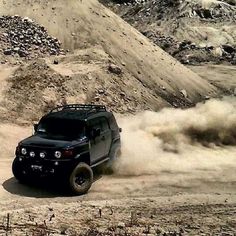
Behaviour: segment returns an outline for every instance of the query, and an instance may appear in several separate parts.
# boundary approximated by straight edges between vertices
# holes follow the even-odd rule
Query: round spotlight
[[[54,155],[55,155],[55,157],[59,159],[60,157],[61,159],[62,153],[60,151],[56,151]]]
[[[47,155],[43,152],[40,153],[40,158],[44,159],[46,156]]]
[[[26,148],[22,148],[21,150],[21,154],[26,155],[27,153],[27,152]]]
[[[35,157],[35,152],[31,151],[33,152],[30,152],[30,157]]]

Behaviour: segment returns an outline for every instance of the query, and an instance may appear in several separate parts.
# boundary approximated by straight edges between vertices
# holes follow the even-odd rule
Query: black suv
[[[105,106],[95,105],[86,105],[74,104],[57,107],[41,118],[38,124],[34,126],[35,134],[25,139],[19,143],[16,149],[16,156],[12,165],[13,175],[21,182],[27,182],[39,177],[55,176],[65,181],[69,186],[72,191],[76,194],[84,194],[89,190],[93,182],[93,170],[97,167],[104,163],[109,168],[119,154],[121,146],[120,137],[121,130],[118,126],[113,114],[107,111]]]

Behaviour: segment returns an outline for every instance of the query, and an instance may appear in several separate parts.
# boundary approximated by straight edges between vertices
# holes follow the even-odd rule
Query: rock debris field
[[[117,13],[126,21],[136,28],[153,42],[182,63],[187,64],[196,65],[209,62],[219,64],[226,63],[230,65],[236,65],[235,23],[236,19],[236,5],[235,1],[219,1],[213,0],[209,1],[197,0],[188,1],[170,0],[165,1],[157,0],[126,0],[114,1],[100,0],[103,2]]]
[[[46,29],[42,26],[36,23],[32,20],[27,17],[23,18],[19,16],[15,15],[16,16],[4,16],[0,17],[0,51],[1,55],[19,57],[23,58],[30,59],[52,55],[57,55],[64,54],[64,52],[61,48],[61,44],[59,40],[49,35]]]

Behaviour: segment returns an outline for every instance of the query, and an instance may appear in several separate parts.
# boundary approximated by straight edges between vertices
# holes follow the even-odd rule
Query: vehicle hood
[[[85,142],[85,138],[71,141],[62,140],[60,139],[50,138],[46,136],[36,135],[34,135],[25,139],[20,142],[20,145],[25,146],[43,147],[46,148],[67,148],[84,143]]]

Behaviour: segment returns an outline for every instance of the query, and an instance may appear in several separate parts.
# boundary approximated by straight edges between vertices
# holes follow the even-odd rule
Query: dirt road
[[[112,176],[104,176],[95,182],[88,194],[80,197],[70,196],[61,189],[59,183],[47,184],[47,186],[25,186],[17,182],[12,176],[11,167],[15,146],[19,140],[32,133],[32,129],[28,127],[21,127],[4,124],[0,128],[0,137],[3,151],[0,157],[0,164],[1,168],[0,177],[1,186],[0,191],[0,219],[4,219],[0,225],[0,232],[4,235],[7,229],[10,235],[58,235],[62,234],[73,235],[236,235],[236,203],[235,158],[236,148],[232,146],[203,146],[198,143],[190,143],[182,137],[179,152],[160,151],[164,146],[158,141],[163,140],[161,136],[150,136],[156,122],[149,120],[150,127],[145,123],[144,114],[133,117],[127,117],[119,118],[119,123],[124,127],[123,140],[123,155],[116,174]],[[168,121],[162,121],[160,116],[165,116],[171,109],[164,110],[157,114],[152,114],[153,120],[156,116],[160,130],[165,126],[165,134],[169,134],[174,138],[185,134],[186,126],[182,127],[185,116],[193,112],[201,113],[195,108],[185,112],[175,110],[175,117]],[[200,110],[207,106],[206,113],[202,112],[202,117],[197,116],[199,125],[203,117],[212,116],[211,105],[217,106],[229,104],[222,101],[215,102],[200,106]],[[139,148],[134,148],[129,140],[134,140],[134,136],[139,142]],[[7,227],[6,215],[10,212],[10,226]],[[173,121],[178,127],[178,136],[173,130]],[[210,125],[212,120],[208,119],[204,124]],[[234,117],[228,113],[229,120]],[[214,125],[218,128],[219,124],[216,121]],[[153,147],[158,154],[152,153]],[[151,152],[147,153],[146,145]],[[173,141],[168,141],[171,146]],[[217,121],[217,115],[213,120]]]
[[[106,176],[94,183],[93,187],[87,195],[79,197],[73,197],[64,195],[58,189],[52,190],[49,185],[46,189],[38,187],[32,187],[21,185],[12,177],[11,170],[11,158],[1,159],[0,165],[1,167],[1,178],[0,201],[0,218],[3,219],[3,225],[6,227],[6,219],[7,213],[10,213],[11,224],[10,235],[25,235],[25,233],[32,235],[58,235],[65,230],[68,235],[78,235],[74,233],[81,233],[81,235],[112,235],[112,233],[123,235],[128,232],[132,235],[146,235],[146,231],[153,235],[157,235],[162,232],[168,235],[207,235],[223,235],[224,232],[229,234],[224,235],[235,235],[236,231],[236,220],[235,216],[236,208],[236,181],[224,181],[223,179],[234,175],[235,169],[224,169],[215,174],[222,176],[222,180],[205,180],[198,177],[193,178],[191,173],[159,173],[158,175],[130,177],[114,176]],[[6,228],[4,230],[0,222],[0,234],[5,235]]]

